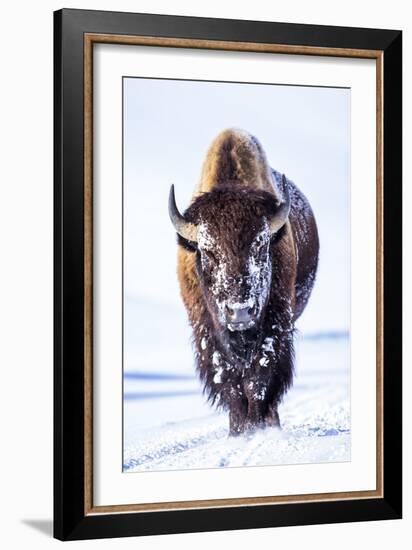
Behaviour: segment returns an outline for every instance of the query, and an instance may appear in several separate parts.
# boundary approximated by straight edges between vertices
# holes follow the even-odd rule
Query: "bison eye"
[[[210,250],[203,249],[202,252],[203,256],[208,260],[213,263],[217,263],[217,259],[214,253]]]

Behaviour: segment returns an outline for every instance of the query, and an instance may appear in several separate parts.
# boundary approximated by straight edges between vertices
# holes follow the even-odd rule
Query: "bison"
[[[293,380],[294,364],[294,325],[306,306],[314,284],[318,261],[319,242],[315,218],[307,199],[294,183],[269,166],[263,148],[255,137],[240,129],[229,129],[220,133],[211,144],[204,162],[200,180],[187,210],[181,215],[176,204],[173,184],[169,196],[169,214],[178,238],[178,276],[182,297],[193,333],[197,369],[204,386],[204,391],[212,404],[229,412],[230,436],[267,426],[280,426],[278,406]]]

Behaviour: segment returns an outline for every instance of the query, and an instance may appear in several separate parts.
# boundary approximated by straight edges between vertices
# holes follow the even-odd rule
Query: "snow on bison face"
[[[221,223],[210,221],[202,221],[198,227],[198,275],[201,281],[208,308],[214,319],[221,327],[232,332],[239,331],[244,331],[255,327],[267,302],[271,279],[270,236],[268,222],[263,217],[257,229],[249,228],[249,239],[245,239],[245,233],[241,234],[242,229],[233,224],[231,228],[225,228],[222,236]]]

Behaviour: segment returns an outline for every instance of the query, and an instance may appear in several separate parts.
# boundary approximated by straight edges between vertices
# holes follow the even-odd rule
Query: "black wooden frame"
[[[54,536],[63,540],[216,530],[222,530],[401,518],[402,504],[402,374],[401,370],[402,346],[401,326],[402,318],[402,233],[402,33],[398,31],[168,16],[64,9],[54,13],[54,109],[55,119],[54,178],[55,182],[54,201],[54,277],[55,307],[54,364]],[[305,502],[217,508],[88,515],[84,513],[84,257],[84,120],[83,39],[85,33],[97,33],[233,41],[306,46],[382,50],[384,62],[384,154],[384,370],[391,375],[384,377],[384,498],[319,502]]]

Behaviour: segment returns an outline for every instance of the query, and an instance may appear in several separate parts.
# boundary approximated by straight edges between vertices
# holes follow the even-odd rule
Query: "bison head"
[[[289,214],[290,204],[286,181],[284,179],[284,202],[279,202],[272,193],[253,190],[234,185],[220,186],[210,192],[199,195],[182,216],[176,205],[173,186],[171,187],[169,199],[169,212],[171,220],[179,236],[180,244],[195,253],[197,273],[213,323],[218,333],[226,332],[229,339],[235,339],[240,336],[244,340],[248,332],[256,330],[268,300],[272,274],[271,241],[284,225]]]

